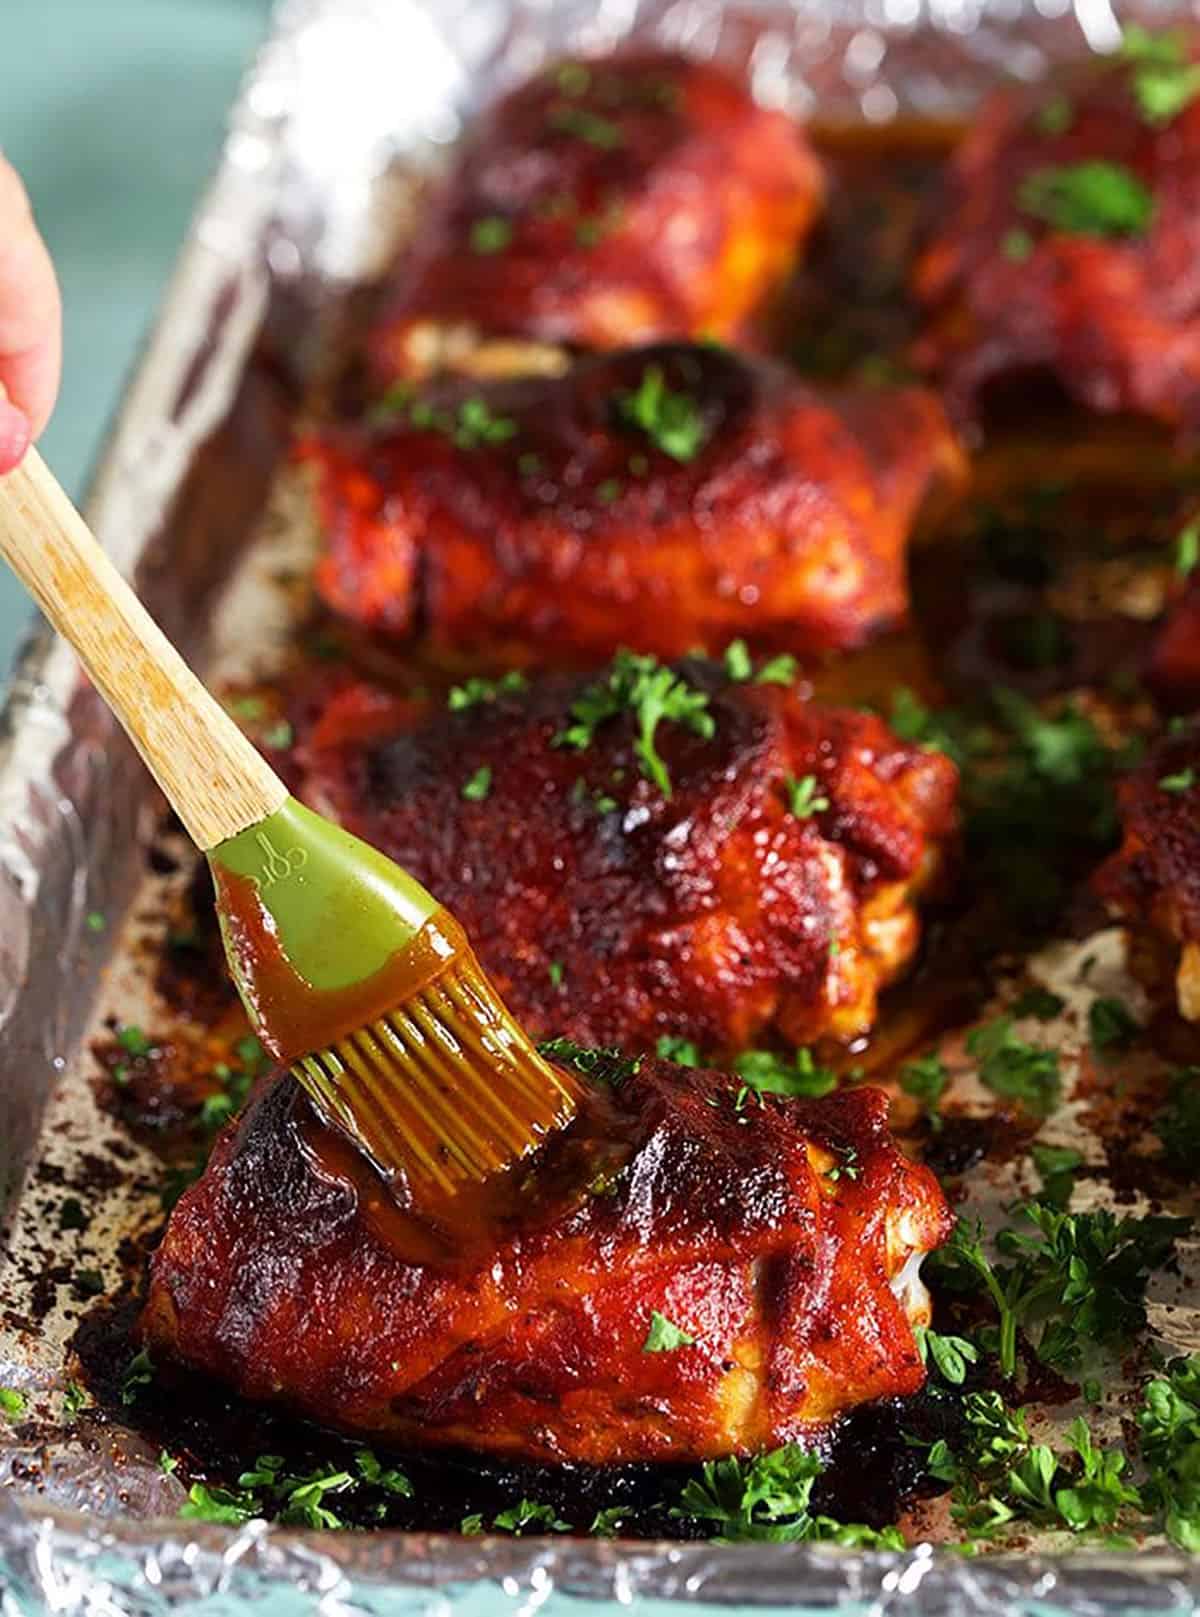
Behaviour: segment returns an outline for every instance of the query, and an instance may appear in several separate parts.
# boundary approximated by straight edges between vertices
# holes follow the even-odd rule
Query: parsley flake
[[[658,1038],[655,1052],[658,1058],[693,1068],[699,1068],[703,1064],[699,1048],[695,1042],[679,1036],[666,1034]]]
[[[461,789],[461,795],[464,800],[476,802],[484,801],[489,794],[492,781],[492,770],[490,766],[484,765],[479,767],[463,785]]]
[[[674,722],[706,740],[715,734],[715,722],[709,710],[709,693],[689,685],[685,678],[651,656],[618,651],[606,678],[585,688],[570,706],[571,723],[554,737],[552,745],[584,750],[591,744],[598,726],[624,712],[632,713],[638,726],[634,747],[642,774],[658,786],[666,798],[672,795],[670,777],[654,743],[659,723]]]
[[[1184,527],[1176,538],[1174,562],[1175,568],[1180,576],[1187,577],[1194,571],[1200,559],[1200,519],[1195,519]]]
[[[1067,166],[1042,168],[1029,174],[1018,188],[1017,201],[1021,210],[1061,233],[1097,237],[1129,237],[1145,235],[1154,220],[1155,202],[1151,193],[1132,171],[1118,163],[1091,159]]]
[[[641,1350],[645,1353],[654,1353],[667,1352],[694,1345],[697,1339],[678,1326],[656,1309],[651,1315],[648,1331]]]
[[[906,1063],[900,1070],[899,1081],[901,1089],[924,1105],[932,1130],[936,1133],[943,1128],[943,1120],[940,1108],[941,1098],[950,1081],[950,1075],[939,1055],[935,1052]]]
[[[12,1419],[16,1419],[25,1413],[27,1405],[26,1396],[18,1390],[10,1387],[0,1386],[0,1412]]]
[[[1020,1038],[1013,1030],[1013,1017],[1005,1016],[974,1030],[966,1038],[966,1049],[979,1063],[979,1078],[984,1085],[1001,1096],[1018,1101],[1037,1113],[1045,1115],[1057,1104],[1062,1090],[1058,1055],[1055,1050],[1035,1045]]]
[[[837,1087],[837,1074],[831,1069],[817,1063],[810,1049],[803,1047],[796,1050],[790,1058],[768,1050],[750,1049],[739,1054],[732,1063],[732,1070],[756,1093],[769,1093],[792,1097],[820,1097]]]
[[[470,230],[470,247],[474,253],[482,255],[492,255],[501,252],[510,245],[513,237],[513,227],[511,221],[501,216],[485,216],[474,221]]]
[[[799,779],[789,775],[784,781],[789,811],[796,818],[803,820],[829,810],[830,799],[819,791],[816,775],[809,774]]]
[[[659,450],[678,462],[690,462],[702,447],[707,436],[707,429],[695,401],[687,394],[673,391],[668,387],[663,369],[658,365],[647,365],[636,392],[622,395],[618,401],[620,415],[627,422],[643,431]]]
[[[642,1057],[628,1057],[616,1047],[587,1047],[565,1037],[557,1037],[538,1043],[540,1053],[558,1064],[570,1067],[593,1082],[617,1087],[637,1074],[642,1064]]]
[[[501,696],[524,691],[529,685],[525,675],[518,670],[510,670],[495,680],[479,677],[471,677],[462,684],[451,687],[447,699],[447,706],[452,711],[460,711],[481,703],[496,701]]]
[[[1089,1008],[1088,1021],[1090,1044],[1097,1053],[1128,1048],[1141,1031],[1140,1026],[1127,1005],[1120,998],[1103,996],[1093,1000]]]
[[[1195,785],[1197,777],[1195,770],[1189,767],[1175,773],[1161,777],[1157,783],[1160,790],[1173,794],[1182,794],[1187,792]]]

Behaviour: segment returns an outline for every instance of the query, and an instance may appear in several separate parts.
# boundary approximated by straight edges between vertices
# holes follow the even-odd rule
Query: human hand
[[[0,156],[0,473],[13,469],[31,442],[41,433],[51,413],[58,390],[61,358],[61,314],[58,287],[50,257],[35,223],[25,189],[14,169]]]

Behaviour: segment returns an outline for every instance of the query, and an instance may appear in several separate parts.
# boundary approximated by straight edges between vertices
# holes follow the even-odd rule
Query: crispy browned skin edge
[[[1152,127],[1141,118],[1131,92],[1128,67],[1106,65],[1069,80],[1060,73],[1037,91],[995,95],[973,126],[950,166],[944,200],[934,214],[938,230],[915,269],[914,290],[928,310],[928,325],[917,358],[943,378],[952,411],[972,414],[985,383],[1004,374],[1049,370],[1068,393],[1095,411],[1136,411],[1192,432],[1200,425],[1200,103],[1194,102],[1164,127]],[[1156,216],[1146,236],[1111,240],[1051,231],[1017,207],[1017,194],[1023,180],[1036,170],[1093,160],[1123,164],[1141,179],[1156,199]],[[1038,113],[1053,95],[1067,96],[1074,114],[1068,130],[1054,135],[1038,127]],[[1027,231],[1037,245],[1025,260],[1005,255],[1004,241],[1013,230]]]
[[[433,654],[481,653],[514,663],[598,661],[623,644],[669,657],[697,647],[717,651],[736,635],[807,657],[860,643],[907,611],[905,549],[916,514],[934,484],[957,485],[964,473],[961,452],[937,401],[922,389],[816,391],[782,366],[703,346],[665,346],[596,357],[563,376],[483,384],[449,383],[422,393],[418,421],[433,411],[443,427],[414,426],[407,411],[385,427],[333,429],[301,446],[301,456],[315,464],[317,508],[326,541],[316,578],[322,595],[336,610],[392,637],[419,636]],[[625,412],[647,374],[661,374],[670,393],[692,401],[705,435],[690,460],[663,451]],[[503,424],[499,441],[482,442],[454,428],[466,407]]]
[[[1102,866],[1094,881],[1101,895],[1130,928],[1130,966],[1151,990],[1175,1000],[1182,1016],[1200,1021],[1200,785],[1186,787],[1190,771],[1200,783],[1200,723],[1194,721],[1157,742],[1143,762],[1118,784],[1118,808],[1124,836],[1120,849]],[[1174,790],[1161,784],[1164,779],[1184,788]]]
[[[953,1219],[931,1172],[904,1159],[887,1134],[887,1096],[864,1088],[816,1102],[766,1100],[735,1109],[736,1079],[650,1061],[610,1099],[595,1098],[590,1123],[622,1144],[626,1165],[591,1191],[570,1130],[544,1147],[529,1190],[496,1237],[449,1269],[405,1260],[388,1236],[395,1217],[379,1184],[313,1166],[313,1124],[291,1079],[271,1078],[221,1136],[202,1180],[181,1199],[154,1259],[143,1327],[150,1350],[216,1374],[248,1397],[282,1400],[306,1416],[364,1435],[431,1445],[459,1444],[525,1458],[593,1462],[696,1459],[803,1438],[855,1403],[917,1390],[924,1377],[909,1321],[928,1317],[920,1286],[890,1285],[908,1259],[944,1241]],[[695,1336],[695,1345],[657,1354],[643,1351],[653,1309]]]
[[[1200,707],[1200,583],[1190,581],[1171,605],[1151,648],[1144,674],[1145,681],[1160,703],[1172,712],[1192,712]]]
[[[733,684],[711,665],[685,664],[689,680],[711,690],[715,736],[706,741],[665,722],[657,738],[674,790],[669,801],[638,770],[629,715],[603,722],[586,752],[553,745],[586,677],[545,675],[529,691],[453,713],[441,707],[423,722],[370,687],[355,687],[335,698],[298,749],[300,793],[414,873],[458,916],[514,1012],[537,1034],[567,1033],[584,1043],[647,1049],[665,1032],[696,1039],[706,1052],[737,1051],[774,1029],[798,1044],[825,1034],[850,1040],[873,1025],[878,991],[906,967],[920,937],[915,898],[935,877],[953,834],[957,774],[947,758],[900,742],[874,715],[812,703],[780,686]],[[811,775],[828,806],[802,820],[788,811],[784,781]],[[462,787],[485,768],[491,772],[485,800],[464,801]]]
[[[368,346],[378,376],[423,374],[453,355],[456,333],[513,335],[545,344],[600,348],[675,336],[731,337],[788,270],[816,213],[823,190],[819,166],[801,130],[782,114],[758,107],[744,86],[721,69],[671,54],[641,53],[590,63],[556,64],[475,119],[443,191],[423,219],[419,238],[398,263],[391,295]],[[488,230],[507,235],[492,251],[478,250]]]

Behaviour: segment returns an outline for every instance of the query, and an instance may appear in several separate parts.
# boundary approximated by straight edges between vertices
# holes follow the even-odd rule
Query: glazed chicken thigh
[[[374,426],[333,430],[307,441],[300,453],[314,465],[317,511],[325,542],[316,577],[320,594],[340,613],[391,639],[417,638],[433,655],[483,655],[508,664],[596,662],[623,645],[662,656],[721,649],[736,635],[808,658],[860,643],[903,617],[907,606],[905,550],[916,515],[932,488],[958,484],[962,455],[935,399],[921,389],[818,392],[783,367],[706,346],[667,346],[607,355],[582,362],[566,376],[487,384],[447,383],[401,400],[389,420]]]
[[[665,1033],[693,1039],[709,1054],[735,1052],[773,1030],[797,1045],[825,1035],[850,1040],[873,1025],[878,992],[907,966],[919,941],[916,896],[934,882],[953,838],[956,771],[944,756],[901,743],[874,715],[812,703],[785,686],[732,679],[714,666],[691,660],[675,670],[626,654],[601,676],[546,676],[531,685],[517,677],[472,705],[424,713],[364,686],[336,695],[298,748],[300,794],[415,874],[461,921],[510,1008],[537,1035],[565,1033],[584,1043],[648,1050]],[[646,748],[647,722],[655,710],[678,715],[658,723]]]
[[[1158,741],[1145,760],[1118,784],[1118,806],[1123,834],[1122,845],[1096,875],[1097,889],[1130,930],[1130,966],[1152,992],[1175,1002],[1183,1018],[1200,1021],[1200,723],[1194,720]]]
[[[604,348],[670,337],[734,337],[791,265],[819,208],[822,186],[819,166],[801,130],[782,113],[758,107],[745,87],[719,67],[666,53],[644,52],[599,61],[563,61],[551,67],[474,120],[444,188],[433,201],[416,244],[400,258],[381,318],[368,339],[376,377],[412,376],[459,365],[475,370],[558,363],[562,348]]]
[[[594,1087],[575,1123],[520,1167],[507,1204],[472,1240],[411,1221],[359,1160],[320,1130],[290,1078],[272,1076],[220,1138],[202,1180],[182,1197],[153,1260],[142,1334],[150,1349],[222,1377],[247,1397],[280,1400],[304,1415],[358,1434],[428,1446],[458,1445],[534,1460],[600,1462],[697,1459],[810,1437],[856,1403],[917,1390],[925,1376],[911,1327],[928,1321],[928,1301],[916,1273],[922,1254],[946,1238],[953,1219],[931,1173],[901,1156],[887,1133],[885,1094],[864,1088],[816,1102],[744,1097],[736,1079],[650,1061],[609,1065],[610,1083]],[[654,1332],[657,1315],[678,1333]]]
[[[1191,433],[1200,425],[1200,105],[1195,42],[1189,35],[1148,35],[1131,28],[1119,56],[1029,91],[1001,93],[981,112],[951,164],[946,190],[935,212],[936,230],[915,271],[915,290],[928,315],[917,357],[942,378],[953,411],[972,414],[984,385],[995,378],[1039,371],[1050,372],[1065,391],[1093,411],[1134,411]]]

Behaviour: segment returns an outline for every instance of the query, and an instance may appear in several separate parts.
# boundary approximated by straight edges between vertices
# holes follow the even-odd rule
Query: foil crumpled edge
[[[805,113],[883,121],[900,111],[954,115],[973,105],[1002,73],[1033,80],[1081,48],[1110,49],[1120,32],[1109,0],[653,0],[285,0],[235,108],[218,175],[192,226],[173,285],[97,476],[88,514],[120,564],[132,571],[169,505],[172,493],[234,386],[272,284],[313,276],[344,285],[363,272],[375,182],[398,162],[418,168],[455,136],[475,106],[558,50],[608,48],[633,33],[744,66],[763,100]],[[900,1555],[822,1550],[803,1545],[650,1544],[576,1540],[498,1540],[427,1534],[341,1534],[92,1516],[0,1489],[0,1612],[137,1613],[177,1606],[221,1614],[279,1598],[337,1613],[494,1611],[498,1594],[525,1610],[596,1598],[627,1604],[645,1597],[809,1611],[1030,1614],[1198,1611],[1200,1579],[1188,1558],[1167,1553],[965,1558],[920,1545]],[[141,793],[136,765],[64,648],[39,629],[22,656],[0,741],[0,1031],[45,1062],[48,1089],[80,1024],[85,972],[66,997],[46,967],[83,943],[85,911],[107,899],[104,852],[132,837]],[[215,304],[224,311],[197,387],[194,374]],[[1138,8],[1141,16],[1177,12],[1170,4]]]

